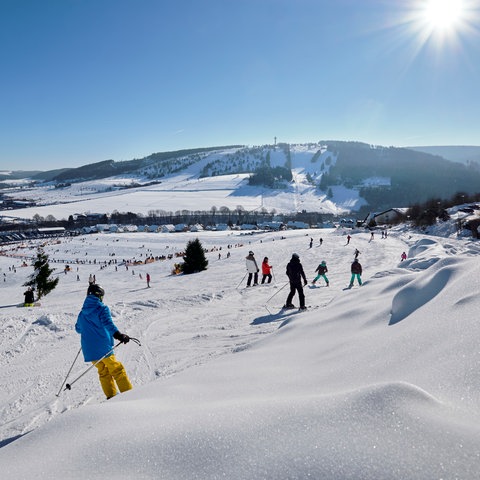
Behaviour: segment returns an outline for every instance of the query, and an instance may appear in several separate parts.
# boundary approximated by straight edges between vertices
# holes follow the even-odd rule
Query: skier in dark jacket
[[[34,296],[34,292],[31,286],[24,292],[25,302],[24,300],[24,305],[25,307],[29,307],[34,306],[34,301],[35,303]]]
[[[296,292],[298,291],[299,300],[300,304],[300,309],[303,310],[306,308],[305,303],[305,296],[303,291],[303,287],[307,285],[307,280],[301,263],[298,254],[294,253],[290,261],[287,265],[286,269],[286,273],[289,279],[290,285],[290,292],[287,298],[284,308],[295,308],[293,304],[292,305],[292,300]],[[303,285],[302,284],[302,278],[303,280]]]
[[[126,344],[130,340],[129,336],[120,332],[113,322],[109,307],[103,303],[104,289],[96,284],[91,284],[88,288],[87,295],[75,325],[76,332],[81,335],[81,345],[85,361],[95,363],[98,370],[100,382],[107,399],[117,395],[117,386],[121,393],[133,388],[122,363],[117,360],[113,354],[114,338]]]
[[[313,279],[312,284],[315,285],[315,284],[320,278],[321,276],[325,281],[327,286],[329,286],[329,281],[326,275],[328,271],[328,269],[325,261],[322,261],[318,266],[315,272],[318,272],[318,275]]]
[[[350,288],[353,287],[354,281],[356,277],[358,282],[358,283],[361,287],[362,283],[361,277],[362,271],[362,267],[358,260],[359,259],[355,259],[351,266],[351,278],[349,286]]]

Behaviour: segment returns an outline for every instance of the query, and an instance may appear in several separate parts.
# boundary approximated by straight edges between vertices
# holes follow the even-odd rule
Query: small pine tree
[[[37,251],[37,257],[34,263],[34,271],[29,280],[23,285],[32,287],[37,290],[37,295],[39,299],[51,292],[55,288],[59,281],[59,277],[53,279],[51,276],[54,270],[50,268],[48,261],[48,255],[40,247]]]
[[[190,241],[187,244],[184,257],[183,256],[184,262],[182,265],[182,269],[183,273],[188,274],[199,272],[204,270],[207,268],[208,262],[206,259],[204,250],[202,245],[198,238]]]

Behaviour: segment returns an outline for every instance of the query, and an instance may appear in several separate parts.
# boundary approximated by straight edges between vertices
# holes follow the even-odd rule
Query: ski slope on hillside
[[[42,300],[40,308],[20,308],[24,282],[32,268],[19,265],[34,249],[11,249],[0,261],[6,280],[0,292],[1,440],[0,459],[7,478],[24,478],[33,471],[45,478],[100,478],[114,474],[118,478],[218,478],[307,478],[472,478],[480,465],[477,453],[480,381],[476,375],[478,288],[480,269],[478,244],[464,240],[421,236],[397,229],[386,240],[356,231],[347,246],[345,231],[318,230],[247,235],[205,232],[199,235],[210,262],[208,271],[188,276],[170,276],[175,258],[127,268],[112,264],[102,267],[104,262],[180,252],[193,234],[114,234],[80,237],[45,247],[61,276],[58,288]],[[73,327],[85,294],[87,277],[92,272],[107,291],[105,299],[120,330],[140,339],[142,347],[130,343],[117,350],[134,384],[134,390],[105,403],[94,371],[89,373],[69,390],[55,396],[80,345]],[[326,259],[331,287],[306,287],[307,313],[280,312],[288,291],[284,269],[293,251],[299,254],[310,282],[318,262]],[[259,262],[267,255],[275,273],[273,284],[245,289],[245,255],[252,248]],[[354,248],[360,249],[364,286],[345,291]],[[101,446],[113,434],[122,463],[105,465]],[[72,373],[72,379],[87,366],[80,360]],[[63,273],[63,260],[74,266],[72,272]],[[145,274],[152,275],[152,288],[146,288]],[[405,250],[409,260],[400,263],[400,253]],[[14,459],[29,458],[28,464]],[[315,241],[309,249],[310,234]]]
[[[21,199],[36,201],[37,207],[7,210],[6,217],[30,219],[36,214],[44,218],[52,214],[57,220],[68,219],[69,215],[92,213],[132,212],[136,214],[148,215],[154,211],[175,212],[183,210],[192,211],[209,211],[214,207],[218,209],[226,207],[232,211],[240,207],[247,211],[259,211],[264,209],[269,212],[288,213],[303,211],[340,215],[359,208],[366,203],[359,196],[358,191],[339,186],[332,187],[333,198],[328,198],[326,192],[321,191],[309,182],[307,176],[311,177],[315,183],[319,182],[323,173],[329,169],[321,166],[328,159],[332,165],[335,161],[334,155],[323,148],[315,163],[311,160],[319,150],[318,146],[295,145],[291,147],[292,182],[284,184],[284,188],[272,189],[260,186],[249,186],[248,179],[254,170],[252,162],[252,172],[201,177],[202,170],[207,163],[217,160],[227,164],[231,150],[211,154],[178,173],[155,178],[155,185],[148,184],[153,180],[143,175],[126,175],[71,184],[62,187],[52,184],[21,188]],[[285,151],[278,149],[269,151],[271,167],[285,166],[286,160]]]

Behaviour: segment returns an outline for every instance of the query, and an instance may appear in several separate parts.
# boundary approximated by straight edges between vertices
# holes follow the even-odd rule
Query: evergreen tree
[[[32,287],[37,290],[37,295],[39,299],[51,292],[55,288],[59,281],[59,277],[53,279],[51,276],[54,270],[50,268],[48,261],[48,255],[40,247],[37,251],[37,257],[34,263],[34,271],[29,280],[23,285]]]
[[[324,191],[326,192],[329,186],[330,182],[330,177],[328,173],[323,173],[320,180],[319,185],[320,190]]]
[[[187,244],[184,257],[183,256],[184,262],[182,265],[182,269],[183,273],[188,274],[199,272],[204,270],[207,268],[208,262],[206,259],[204,250],[202,245],[198,238],[190,241]]]

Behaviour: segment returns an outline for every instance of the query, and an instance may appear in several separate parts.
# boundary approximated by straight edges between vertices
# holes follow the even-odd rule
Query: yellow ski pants
[[[98,369],[99,379],[103,390],[108,400],[109,399],[117,394],[117,385],[120,392],[123,392],[133,388],[122,363],[117,360],[114,355],[105,358],[96,364],[96,368]]]

